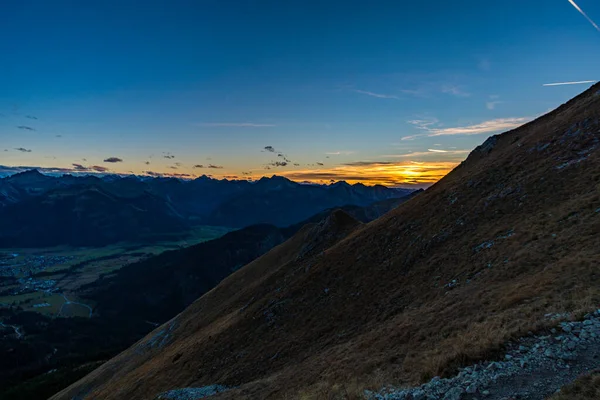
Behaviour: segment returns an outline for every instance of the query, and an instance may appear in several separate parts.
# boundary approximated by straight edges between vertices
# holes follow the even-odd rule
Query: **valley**
[[[66,246],[55,248],[22,248],[2,249],[0,253],[0,307],[18,307],[26,311],[32,311],[51,316],[64,315],[64,304],[76,309],[77,302],[65,300],[64,296],[68,293],[75,292],[83,286],[107,277],[124,266],[150,257],[165,251],[186,247],[192,244],[215,239],[230,231],[228,228],[201,226],[195,228],[190,236],[184,239],[157,243],[152,245],[129,243],[116,244],[97,248],[78,248]],[[80,305],[89,310],[90,305]],[[81,315],[76,312],[72,315]]]
[[[107,346],[100,344],[94,346],[84,341],[64,347],[72,329],[86,331],[97,328],[96,336],[103,330],[114,332],[115,320],[105,321],[92,320],[98,302],[82,297],[81,288],[110,277],[127,265],[145,260],[166,251],[179,249],[218,238],[230,231],[229,227],[195,226],[187,238],[149,244],[141,242],[121,243],[100,247],[83,247],[64,246],[44,248],[8,248],[0,250],[0,347],[17,353],[21,365],[31,364],[18,381],[41,368],[46,371],[62,367],[60,374],[45,376],[45,382],[54,377],[65,378],[66,371],[85,363],[88,358],[95,359],[99,348],[114,352],[119,343],[129,343],[129,336],[121,334],[121,338]],[[27,360],[27,353],[32,346],[40,351],[40,346],[47,349]],[[0,398],[12,398],[1,389]],[[41,326],[55,331],[49,332],[40,331]],[[155,323],[149,321],[146,329],[151,329]],[[71,367],[73,355],[79,360]],[[13,384],[4,381],[0,387]],[[41,366],[34,365],[45,359]],[[72,319],[72,322],[66,323],[65,319]],[[8,364],[12,365],[9,357]]]

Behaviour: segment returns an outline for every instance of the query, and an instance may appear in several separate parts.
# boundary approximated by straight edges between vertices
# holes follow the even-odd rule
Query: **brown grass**
[[[600,399],[600,371],[595,371],[587,375],[581,377],[572,384],[562,388],[560,393],[551,397],[551,400],[595,400]]]
[[[533,331],[541,331],[558,323],[545,318],[544,314],[569,312],[573,318],[600,305],[600,212],[600,154],[597,150],[600,112],[599,84],[581,97],[538,121],[500,136],[491,154],[476,152],[438,184],[373,223],[330,233],[308,227],[290,240],[232,275],[178,316],[173,342],[164,348],[141,354],[131,348],[54,398],[68,400],[84,388],[92,388],[86,399],[146,399],[171,388],[220,384],[238,387],[215,399],[354,398],[365,388],[378,388],[385,384],[416,384],[436,375],[452,374],[460,366],[497,355],[505,342]],[[323,247],[303,257],[298,257],[309,242]],[[565,162],[579,158],[586,153],[587,158],[557,170]],[[455,279],[460,284],[451,290],[443,286]],[[493,246],[476,251],[479,245],[493,240]]]

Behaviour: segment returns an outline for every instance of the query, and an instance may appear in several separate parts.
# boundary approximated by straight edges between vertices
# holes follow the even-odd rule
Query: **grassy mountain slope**
[[[508,339],[555,324],[543,316],[548,313],[591,311],[600,303],[600,235],[600,84],[558,109],[520,128],[489,139],[471,153],[464,162],[432,188],[367,226],[356,226],[339,236],[320,231],[321,243],[303,254],[314,239],[308,228],[228,278],[165,325],[55,397],[64,400],[80,395],[88,399],[151,399],[165,390],[214,384],[236,387],[215,399],[327,397],[335,390],[352,392],[356,388],[375,387],[383,383],[413,383],[455,370],[459,366],[494,354]]]

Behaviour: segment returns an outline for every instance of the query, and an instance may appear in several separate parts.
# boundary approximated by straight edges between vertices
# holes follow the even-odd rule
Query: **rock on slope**
[[[324,241],[322,247],[300,255],[314,227],[301,230],[295,237],[240,270],[191,305],[184,312],[53,399],[151,399],[169,390],[215,384],[234,388],[214,397],[218,399],[308,397],[321,398],[388,384],[415,385],[436,375],[451,374],[462,366],[505,353],[501,346],[512,338],[556,325],[543,316],[549,313],[578,313],[595,309],[600,302],[600,278],[598,270],[600,248],[600,85],[595,86],[560,108],[520,128],[489,139],[471,153],[463,163],[433,187],[374,222],[354,229],[343,240]]]

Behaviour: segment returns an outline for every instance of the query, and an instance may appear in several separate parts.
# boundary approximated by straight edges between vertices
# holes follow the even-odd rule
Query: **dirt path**
[[[600,367],[600,309],[593,314],[588,314],[583,321],[573,322],[563,322],[545,336],[529,336],[509,345],[503,361],[486,362],[463,368],[459,374],[451,378],[445,379],[435,378],[430,382],[419,387],[403,389],[387,389],[377,393],[367,392],[368,399],[389,400],[432,400],[436,399],[453,400],[470,400],[479,399],[500,400],[515,399],[538,400],[546,399],[562,387],[572,382],[578,377]]]

